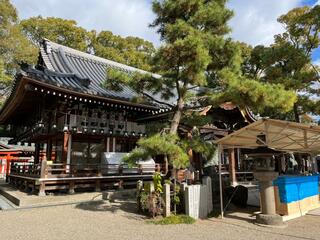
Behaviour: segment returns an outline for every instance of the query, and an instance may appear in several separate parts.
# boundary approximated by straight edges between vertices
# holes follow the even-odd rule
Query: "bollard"
[[[170,205],[171,207],[170,200],[170,184],[164,184],[164,200],[165,204],[164,209],[164,216],[166,217],[170,216],[171,211],[170,210]]]

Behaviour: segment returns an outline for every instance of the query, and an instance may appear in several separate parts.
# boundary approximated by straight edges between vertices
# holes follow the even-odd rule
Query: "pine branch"
[[[159,104],[162,104],[167,106],[171,108],[172,108],[174,107],[175,106],[166,102],[161,101],[156,99],[150,95],[144,92],[142,92],[142,95]]]

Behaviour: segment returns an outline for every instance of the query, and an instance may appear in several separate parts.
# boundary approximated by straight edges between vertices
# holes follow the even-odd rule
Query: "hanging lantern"
[[[44,125],[42,121],[41,121],[37,124],[38,128],[44,128]]]
[[[84,127],[83,130],[84,133],[87,133],[88,132],[88,128],[86,127]]]
[[[57,124],[53,124],[52,126],[52,130],[56,130],[57,128]]]
[[[128,137],[128,131],[124,131],[124,136],[127,137]]]
[[[108,131],[109,135],[113,135],[113,130],[111,129],[109,129],[109,133]]]
[[[57,109],[55,109],[54,116],[54,123],[51,127],[52,130],[55,131],[57,130],[57,126],[56,121],[57,123],[57,116],[56,118],[57,113]]]
[[[104,129],[100,129],[100,134],[104,134]]]
[[[74,126],[73,125],[72,130],[75,134],[77,132],[77,128],[78,127]]]
[[[132,136],[136,136],[136,135],[135,131],[132,131],[131,134]]]
[[[93,135],[94,134],[96,133],[96,129],[94,127],[92,130]]]
[[[63,132],[68,132],[69,130],[68,121],[68,117],[66,112],[65,117],[64,123]]]
[[[141,132],[138,133],[139,137],[143,137],[143,133]]]
[[[68,132],[69,129],[67,124],[65,124],[63,130],[63,132]]]

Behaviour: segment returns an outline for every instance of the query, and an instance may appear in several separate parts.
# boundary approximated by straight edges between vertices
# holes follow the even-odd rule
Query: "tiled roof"
[[[129,101],[133,98],[137,96],[137,92],[124,85],[122,91],[115,91],[107,89],[102,86],[107,78],[106,73],[106,68],[112,68],[127,72],[134,72],[147,73],[145,71],[99,57],[73,49],[44,39],[40,46],[40,53],[46,69],[42,74],[40,71],[32,71],[28,73],[41,77],[42,77],[50,83],[90,94],[104,97],[120,99]],[[156,78],[161,76],[154,74]]]

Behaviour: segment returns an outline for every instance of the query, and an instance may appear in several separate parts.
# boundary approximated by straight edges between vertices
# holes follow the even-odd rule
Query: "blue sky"
[[[114,33],[124,36],[133,35],[152,41],[155,45],[159,45],[159,38],[153,29],[148,28],[148,24],[154,19],[154,15],[151,10],[151,0],[54,0],[11,0],[18,10],[21,19],[39,15],[46,16],[52,16],[73,19],[77,21],[79,25],[89,30],[94,29],[99,30],[110,30]],[[307,5],[312,6],[316,4],[320,4],[320,0],[229,0],[228,7],[234,10],[235,14],[234,18],[230,21],[230,25],[233,30],[231,35],[234,39],[254,45],[262,44],[267,46],[273,42],[273,35],[283,32],[283,28],[276,20],[279,16],[287,12],[292,8]],[[320,63],[320,48],[313,53],[313,60]]]

